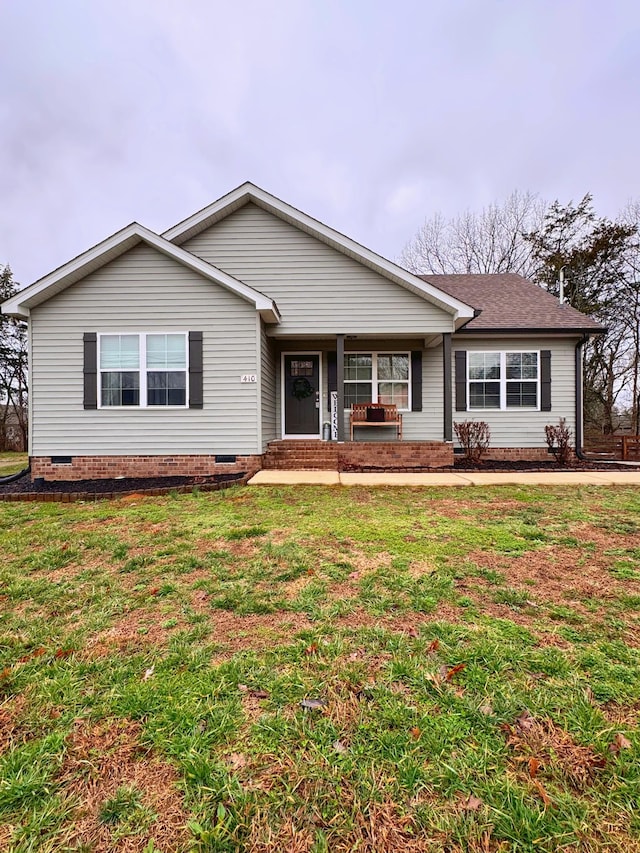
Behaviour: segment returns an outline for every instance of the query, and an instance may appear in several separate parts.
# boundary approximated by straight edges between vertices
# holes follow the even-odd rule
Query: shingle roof
[[[561,305],[558,299],[532,282],[517,274],[478,274],[444,275],[421,275],[420,278],[478,310],[480,314],[464,325],[464,331],[521,331],[534,330],[559,332],[566,331],[598,333],[606,331],[604,327],[593,319],[566,304]]]

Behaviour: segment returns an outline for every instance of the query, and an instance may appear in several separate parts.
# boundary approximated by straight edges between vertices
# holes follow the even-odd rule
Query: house
[[[543,426],[564,417],[581,446],[581,357],[583,342],[602,327],[519,276],[416,276],[248,182],[160,235],[134,222],[3,303],[2,312],[28,320],[30,340],[30,453],[33,477],[74,479],[116,476],[200,475],[278,465],[333,466],[339,453],[347,463],[436,467],[453,461],[455,420],[476,419],[490,423],[493,457],[548,458]],[[402,441],[392,429],[358,428],[349,442],[349,409],[354,402],[394,403],[403,416]]]

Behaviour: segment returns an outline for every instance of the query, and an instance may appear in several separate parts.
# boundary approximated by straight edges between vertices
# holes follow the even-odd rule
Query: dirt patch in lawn
[[[19,719],[26,702],[24,695],[19,695],[6,700],[0,707],[0,755],[10,748],[15,738],[20,729]]]
[[[251,817],[251,826],[245,849],[251,853],[280,853],[284,850],[294,853],[310,853],[313,847],[313,828],[324,825],[329,849],[334,853],[350,853],[357,850],[363,853],[424,853],[437,840],[426,837],[410,813],[403,811],[396,803],[384,798],[363,801],[354,787],[343,778],[340,782],[341,813],[353,817],[343,823],[336,818],[328,824],[323,814],[323,804],[333,804],[336,796],[335,783],[331,778],[312,777],[304,771],[313,761],[305,762],[303,757],[297,767],[291,760],[271,757],[269,762],[251,770],[251,788],[270,792],[272,796],[291,797],[289,792],[293,790],[299,806],[291,809],[284,821],[268,809],[257,808]],[[384,785],[382,779],[376,781],[376,787],[383,789]]]
[[[534,782],[540,778],[557,778],[575,790],[581,792],[591,785],[607,763],[605,757],[597,755],[591,747],[578,744],[569,733],[548,718],[539,719],[531,716],[525,711],[516,719],[512,725],[504,724],[503,729],[507,737],[507,746],[513,750],[512,762],[518,774]],[[544,799],[544,794],[540,791],[540,796]]]
[[[354,630],[365,628],[380,628],[399,633],[406,633],[410,635],[419,629],[421,625],[438,622],[453,623],[462,622],[463,610],[446,602],[440,602],[435,610],[428,614],[416,612],[390,616],[373,615],[360,606],[355,607],[351,612],[337,617],[335,621],[339,627]]]
[[[168,614],[148,609],[138,609],[127,614],[109,628],[88,639],[84,652],[85,656],[91,659],[106,657],[116,653],[130,653],[151,647],[161,648],[166,646],[172,634],[185,624],[178,622],[170,627],[163,626],[160,620],[166,620]]]
[[[640,724],[640,701],[629,705],[623,705],[611,702],[603,705],[600,709],[607,720],[616,726],[634,728]]]
[[[612,559],[598,551],[592,554],[581,549],[556,546],[550,546],[518,556],[510,557],[486,551],[471,552],[466,559],[480,568],[498,571],[504,575],[508,586],[530,594],[531,599],[559,604],[564,603],[578,610],[583,610],[582,600],[587,599],[603,600],[616,598],[619,593],[628,592],[630,584],[637,589],[640,585],[639,581],[625,581],[621,585],[608,571]],[[486,586],[486,579],[473,577],[457,581],[457,587],[463,589],[473,585]],[[611,547],[611,539],[606,539],[607,546]]]
[[[66,757],[58,779],[67,795],[78,802],[73,818],[65,837],[67,845],[82,846],[97,853],[136,853],[145,850],[152,839],[156,848],[168,853],[185,849],[188,833],[186,826],[188,818],[176,785],[179,777],[173,766],[156,758],[140,744],[140,725],[127,720],[113,720],[94,726],[81,721],[68,736]],[[136,792],[147,819],[139,820],[132,814],[131,826],[123,830],[122,821],[109,821],[105,816],[105,806],[124,788]]]
[[[215,657],[214,663],[222,662],[235,653],[248,650],[263,651],[273,648],[276,643],[291,642],[297,632],[310,628],[312,624],[306,615],[284,611],[279,611],[269,614],[261,614],[239,615],[229,611],[216,610],[211,613],[208,620],[212,639],[223,647]]]

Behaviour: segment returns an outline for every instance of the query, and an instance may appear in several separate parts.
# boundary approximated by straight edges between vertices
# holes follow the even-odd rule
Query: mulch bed
[[[197,477],[171,477],[104,479],[73,481],[31,481],[29,474],[10,483],[0,484],[0,501],[30,501],[63,502],[104,499],[114,499],[132,495],[165,495],[172,492],[187,493],[196,488],[202,491],[214,491],[234,485],[245,485],[251,475],[244,472]],[[411,467],[401,467],[341,465],[340,470],[347,472],[429,473],[482,472],[552,472],[571,471],[575,472],[640,470],[623,464],[576,460],[569,467],[561,467],[554,461],[532,463],[525,461],[486,460],[480,465],[472,465],[463,459],[456,459],[454,465],[439,468]]]
[[[568,466],[561,466],[553,460],[532,462],[524,460],[512,461],[487,459],[479,465],[474,465],[462,458],[454,460],[454,466],[445,466],[434,468],[419,466],[399,466],[391,468],[387,466],[341,464],[342,472],[364,473],[368,472],[411,473],[484,473],[540,472],[553,473],[562,472],[619,471],[640,470],[640,466],[631,466],[620,463],[576,460]]]
[[[33,483],[28,475],[10,483],[0,484],[0,501],[25,501],[68,502],[88,500],[121,498],[130,495],[165,495],[172,492],[181,493],[191,492],[195,487],[202,491],[215,491],[235,485],[244,485],[251,476],[243,472],[197,477],[187,477],[181,476],[146,478],[101,479],[72,481],[52,481],[38,480]]]

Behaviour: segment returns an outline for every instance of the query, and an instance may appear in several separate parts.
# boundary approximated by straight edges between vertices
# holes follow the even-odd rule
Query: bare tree
[[[597,218],[590,194],[586,194],[578,204],[561,205],[557,200],[548,208],[542,228],[526,236],[535,262],[534,279],[557,296],[559,271],[564,270],[566,275],[565,298],[569,304],[600,321],[608,330],[607,335],[591,338],[585,349],[585,422],[608,433],[614,433],[619,426],[621,403],[625,398],[630,369],[637,358],[632,328],[640,319],[632,307],[639,302],[635,277],[632,272],[632,260],[638,256],[638,229],[634,223]]]
[[[531,257],[531,245],[523,238],[526,233],[539,230],[543,223],[547,205],[534,194],[515,191],[502,202],[490,205],[479,212],[468,211],[447,221],[439,212],[427,220],[401,253],[400,263],[413,273],[519,273],[529,278],[534,268]]]
[[[14,449],[26,450],[28,437],[28,374],[27,339],[26,323],[0,314],[0,451],[9,443],[9,427],[12,421],[17,422],[20,438],[19,447]],[[0,267],[0,301],[10,298],[18,291],[9,266]]]

